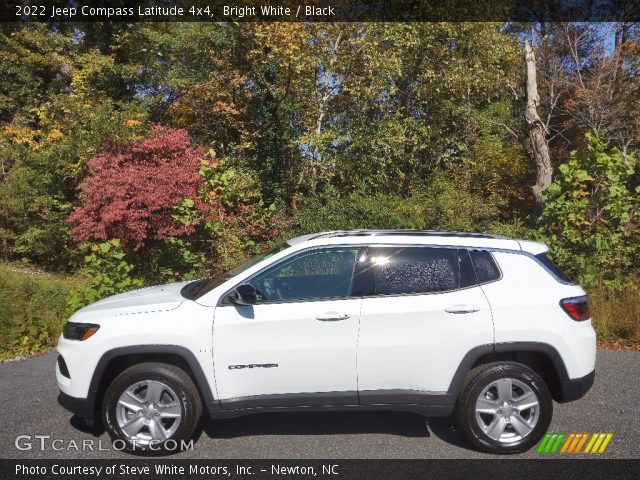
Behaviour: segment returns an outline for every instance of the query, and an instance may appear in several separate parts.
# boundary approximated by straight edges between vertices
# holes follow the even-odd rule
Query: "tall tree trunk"
[[[532,48],[527,39],[525,39],[526,87],[526,99],[525,120],[528,126],[530,140],[533,152],[533,157],[536,167],[536,182],[532,189],[536,204],[536,210],[538,214],[541,213],[543,205],[542,192],[550,185],[552,178],[552,169],[546,135],[546,129],[537,112],[537,108],[540,102],[537,86],[536,73],[536,64],[535,55]]]

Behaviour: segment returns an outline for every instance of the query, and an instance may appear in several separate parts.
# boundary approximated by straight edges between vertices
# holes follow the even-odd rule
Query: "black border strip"
[[[75,480],[79,478],[91,478],[97,480],[120,478],[132,479],[221,478],[250,478],[257,480],[280,478],[274,469],[286,467],[313,469],[317,476],[308,473],[291,475],[292,478],[338,478],[342,480],[355,479],[415,480],[434,479],[487,479],[514,478],[518,472],[526,472],[526,476],[537,480],[558,479],[635,479],[640,466],[640,459],[604,460],[600,458],[569,459],[549,458],[541,455],[540,458],[518,459],[497,458],[465,460],[461,459],[399,460],[366,459],[358,460],[353,459],[247,460],[190,460],[169,458],[140,460],[136,459],[101,460],[0,460],[0,479]],[[101,468],[101,473],[80,475],[55,475],[51,472],[55,465],[66,469],[72,467]],[[191,468],[198,469],[226,468],[227,474],[207,475],[189,474]],[[47,473],[27,475],[16,473],[16,465],[32,468],[46,469]],[[123,467],[149,468],[149,474],[125,474],[119,473]],[[156,473],[155,465],[165,465],[166,474]],[[107,468],[114,468],[115,474],[106,475]],[[238,467],[242,467],[244,474],[238,474]],[[169,473],[180,468],[184,470],[176,473]]]
[[[30,21],[35,22],[119,22],[130,23],[140,21],[149,22],[178,21],[223,22],[266,21],[316,22],[445,22],[485,21],[506,22],[603,22],[620,21],[635,22],[640,21],[640,6],[638,0],[433,0],[332,0],[279,0],[274,2],[253,0],[238,0],[231,2],[223,0],[30,0],[9,0],[0,7],[0,22]],[[24,10],[16,7],[27,4],[44,8]],[[260,7],[282,7],[269,14]],[[175,6],[182,8],[181,12],[161,10]]]

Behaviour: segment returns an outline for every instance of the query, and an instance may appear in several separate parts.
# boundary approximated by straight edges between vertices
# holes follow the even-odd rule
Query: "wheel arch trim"
[[[492,344],[481,345],[473,348],[464,356],[453,377],[446,394],[457,397],[460,391],[465,377],[477,360],[486,355],[492,354],[526,352],[542,353],[549,358],[557,374],[560,379],[568,379],[568,375],[566,367],[562,358],[558,351],[552,345],[542,342],[503,342]]]
[[[97,405],[97,395],[108,365],[114,360],[135,355],[174,355],[182,359],[188,366],[191,371],[192,378],[202,397],[203,402],[208,409],[216,408],[219,403],[215,399],[209,382],[199,362],[191,350],[185,347],[177,345],[161,344],[150,344],[146,345],[137,345],[120,347],[109,350],[103,354],[97,364],[92,376],[87,397],[87,402],[90,406],[92,411],[95,412]]]

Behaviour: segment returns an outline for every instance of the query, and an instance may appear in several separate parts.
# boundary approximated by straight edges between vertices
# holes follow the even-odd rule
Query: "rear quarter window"
[[[469,252],[473,265],[478,283],[480,284],[495,281],[501,279],[501,273],[491,253],[486,251],[474,250],[470,250]]]
[[[568,283],[574,283],[554,262],[550,259],[546,253],[536,254],[535,256],[552,274],[562,281]]]

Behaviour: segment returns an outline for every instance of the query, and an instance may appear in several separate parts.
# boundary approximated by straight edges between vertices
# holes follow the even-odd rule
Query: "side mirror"
[[[229,297],[231,302],[237,305],[252,305],[257,303],[257,292],[254,286],[250,284],[241,284],[235,288],[233,293]]]

